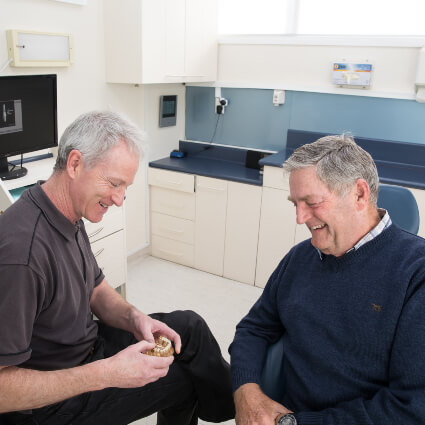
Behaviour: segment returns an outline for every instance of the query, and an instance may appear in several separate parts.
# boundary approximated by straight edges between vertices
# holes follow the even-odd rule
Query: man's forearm
[[[127,303],[105,280],[94,290],[90,303],[93,313],[103,322],[111,326],[133,332],[136,330],[131,329],[131,314],[134,308],[131,304]]]
[[[0,369],[0,413],[38,408],[58,402],[86,392],[104,389],[107,385],[102,378],[103,374],[103,369],[101,360],[89,364],[69,369],[54,371],[39,371],[12,366],[8,367],[4,367]]]

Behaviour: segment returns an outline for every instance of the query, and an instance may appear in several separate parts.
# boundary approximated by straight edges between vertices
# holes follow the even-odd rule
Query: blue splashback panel
[[[221,144],[268,150],[283,150],[286,146],[286,136],[288,128],[333,134],[350,131],[354,136],[414,143],[425,144],[425,105],[412,100],[405,100],[346,95],[327,94],[304,92],[286,91],[285,105],[275,107],[272,103],[273,90],[222,88],[221,95],[229,100],[229,104],[224,115],[219,118],[213,142]],[[213,135],[218,116],[214,112],[214,88],[206,87],[186,87],[186,139],[210,142]]]
[[[291,93],[287,94],[286,104],[278,107],[273,106],[272,102],[273,90],[253,90],[229,88],[221,88],[221,96],[228,99],[229,103],[223,115],[214,114],[214,99],[215,93],[214,88],[196,87],[186,87],[186,139],[210,142],[214,134],[213,143],[269,150],[277,150],[282,149],[282,143],[286,136],[286,132],[289,127]]]

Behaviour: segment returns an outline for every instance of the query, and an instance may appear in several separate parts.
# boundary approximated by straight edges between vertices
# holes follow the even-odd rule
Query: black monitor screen
[[[18,154],[26,153],[46,148],[57,146],[58,139],[57,134],[57,94],[56,75],[25,75],[21,76],[0,76],[0,158]]]

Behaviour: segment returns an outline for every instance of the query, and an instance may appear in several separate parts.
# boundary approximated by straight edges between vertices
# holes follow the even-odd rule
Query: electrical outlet
[[[222,114],[224,114],[225,110],[225,108],[228,104],[228,100],[224,98],[220,97],[215,97],[215,113],[219,115]]]
[[[275,89],[273,93],[273,105],[276,106],[280,105],[285,103],[285,92],[286,91],[282,90]]]

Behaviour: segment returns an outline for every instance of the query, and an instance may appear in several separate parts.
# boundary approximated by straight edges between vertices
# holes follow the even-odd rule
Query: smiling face
[[[92,222],[100,222],[110,206],[114,205],[121,206],[124,200],[126,190],[128,186],[132,184],[139,165],[139,160],[138,156],[129,151],[125,143],[121,143],[110,150],[108,154],[96,165],[92,168],[86,169],[80,151],[71,151],[70,156],[71,162],[73,165],[70,171],[72,178],[70,182],[69,191],[71,199],[73,219],[74,222],[83,217]]]
[[[368,201],[368,193],[364,193],[364,181],[357,182],[348,193],[342,197],[335,193],[330,191],[326,185],[317,177],[315,167],[310,167],[292,171],[289,178],[290,190],[290,195],[288,199],[293,202],[296,208],[297,223],[307,225],[312,235],[311,243],[323,253],[341,257],[350,249],[375,225],[369,221],[369,216],[365,211]]]

